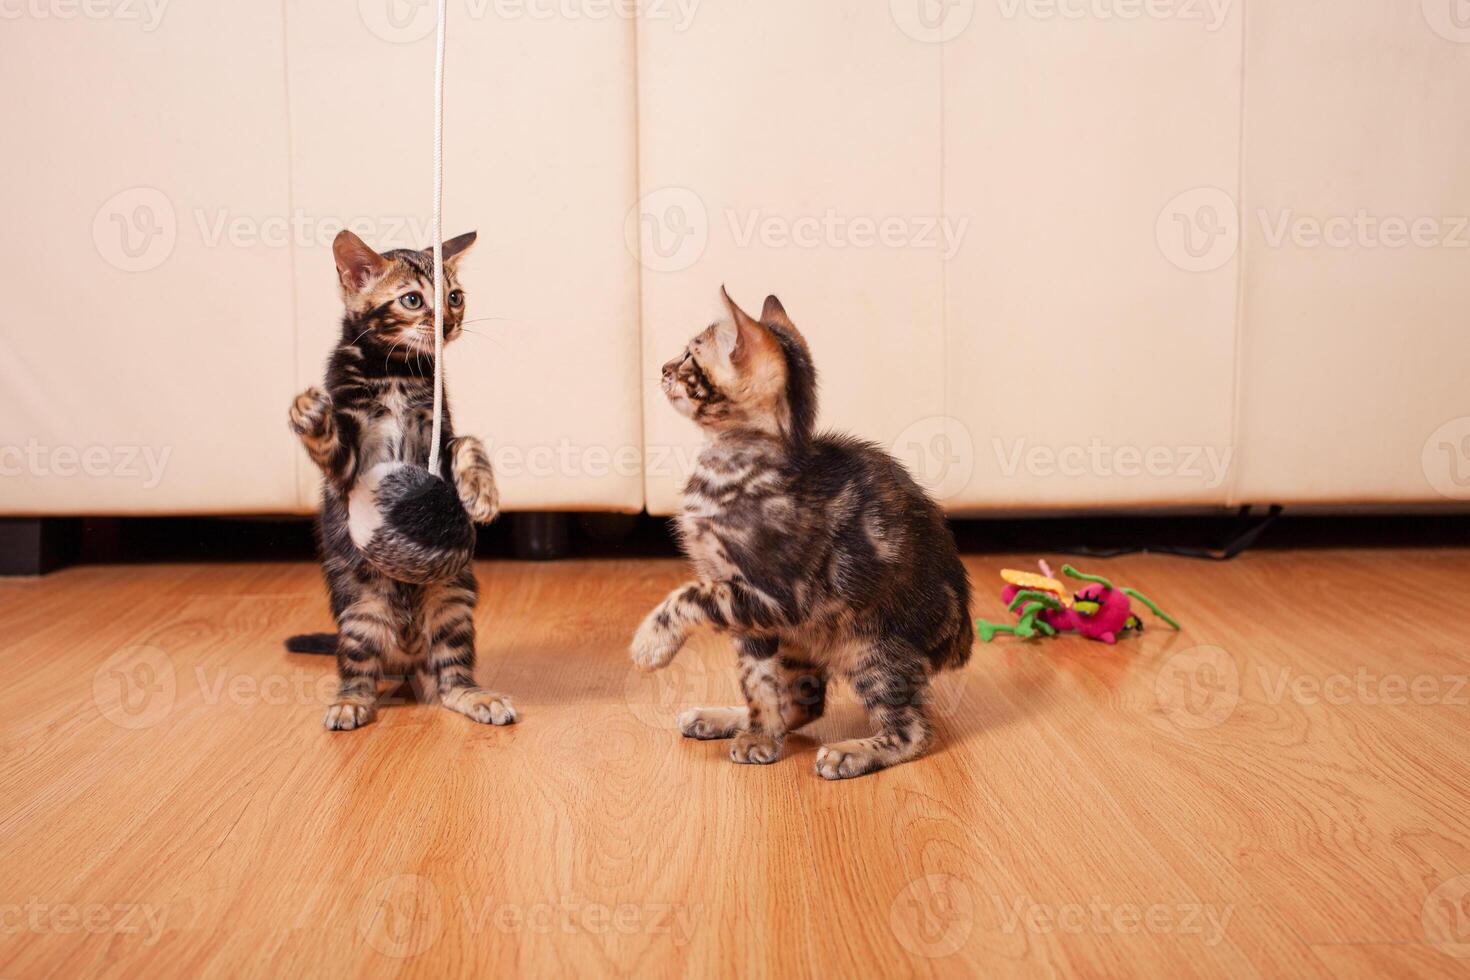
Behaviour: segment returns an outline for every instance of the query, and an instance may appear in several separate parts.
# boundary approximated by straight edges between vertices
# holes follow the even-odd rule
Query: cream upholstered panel
[[[934,226],[940,211],[940,53],[937,47],[914,44],[898,29],[884,3],[706,0],[686,22],[673,4],[651,6],[639,22],[641,203],[628,234],[643,258],[643,395],[648,448],[647,499],[652,513],[670,512],[699,441],[694,426],[674,413],[657,388],[658,368],[717,315],[722,282],[741,303],[757,312],[766,293],[777,293],[807,338],[822,377],[821,421],[891,444],[905,428],[906,413],[933,415],[942,412],[941,241]]]
[[[1234,450],[1231,413],[1235,347],[1236,263],[1199,230],[1214,202],[1233,194],[1238,183],[1241,16],[1239,4],[1073,5],[1069,8],[1020,2],[974,5],[973,23],[953,22],[945,49],[945,210],[950,219],[969,223],[962,248],[946,268],[946,428],[934,419],[915,430],[918,453],[950,510],[1221,503],[1226,499]]]
[[[1470,237],[1466,216],[1470,216],[1470,28],[1452,19],[1458,0],[1359,0],[1353,3],[1302,0],[1291,4],[1253,4],[1249,11],[1246,56],[1245,178],[1241,220],[1245,269],[1241,386],[1241,463],[1237,499],[1294,502],[1470,501]]]
[[[445,233],[476,229],[480,239],[461,267],[470,318],[485,317],[448,350],[446,366],[457,431],[479,435],[490,445],[505,508],[639,510],[642,504],[636,261],[623,242],[624,220],[635,199],[634,24],[626,17],[531,16],[531,5],[451,4],[447,48]],[[288,25],[295,200],[321,231],[296,250],[299,386],[316,382],[338,331],[340,308],[329,242],[336,227],[350,221],[375,247],[427,246],[431,181],[432,4],[295,4]],[[303,454],[298,461],[299,502],[308,507],[316,500],[318,478]]]
[[[263,219],[287,215],[287,139],[281,55],[281,6],[270,4],[103,5],[102,19],[77,8],[66,18],[58,5],[32,5],[5,19],[0,74],[6,149],[0,200],[6,223],[0,235],[0,285],[7,297],[0,347],[0,514],[237,512],[291,508],[297,499],[283,409],[293,387],[289,250],[253,238]]]

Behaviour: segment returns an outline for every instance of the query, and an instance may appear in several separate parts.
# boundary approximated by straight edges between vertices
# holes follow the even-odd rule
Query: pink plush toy
[[[1085,637],[1110,644],[1129,631],[1142,631],[1143,623],[1131,610],[1130,596],[1145,604],[1153,613],[1177,630],[1180,625],[1145,596],[1133,589],[1115,587],[1105,577],[1081,573],[1068,564],[1063,566],[1063,574],[1088,583],[1073,596],[1068,596],[1065,586],[1054,578],[1048,565],[1044,561],[1040,563],[1042,574],[1004,570],[1001,577],[1008,583],[1001,595],[1010,610],[1020,612],[1020,620],[1013,626],[976,621],[981,640],[988,642],[999,632],[1030,639],[1039,633],[1050,636],[1062,632],[1075,632]]]

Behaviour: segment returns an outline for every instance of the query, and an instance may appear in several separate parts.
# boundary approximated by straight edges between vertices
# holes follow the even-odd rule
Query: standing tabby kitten
[[[322,722],[327,729],[352,730],[370,722],[375,714],[379,684],[385,676],[415,674],[425,696],[482,723],[510,724],[516,716],[509,698],[477,687],[474,679],[476,578],[467,558],[448,584],[418,585],[393,580],[371,566],[351,540],[348,504],[354,485],[378,464],[395,460],[427,465],[432,435],[434,344],[432,251],[395,250],[379,255],[353,234],[343,230],[332,245],[345,308],[341,338],[328,363],[325,390],[313,387],[295,399],[289,422],[324,475],[318,537],[337,635],[293,637],[287,647],[299,652],[336,652],[340,689]],[[491,521],[498,512],[498,495],[487,453],[478,438],[454,437],[446,394],[442,420],[441,477],[452,485],[473,521]],[[477,237],[472,231],[442,244],[445,342],[461,334],[465,298],[456,276],[457,262]]]
[[[815,435],[816,376],[807,345],[774,296],[768,298],[758,322],[723,295],[732,320],[709,327],[662,369],[662,388],[675,409],[701,426],[708,441],[684,490],[677,527],[698,580],[674,590],[645,618],[632,643],[632,659],[645,670],[669,664],[695,627],[707,625],[733,636],[746,707],[690,709],[678,719],[683,735],[697,739],[735,738],[729,755],[737,763],[770,763],[779,758],[785,734],[822,716],[829,674],[845,678],[862,699],[878,734],[824,745],[817,754],[816,771],[826,779],[850,778],[917,757],[933,738],[924,709],[932,673],[965,664],[971,653],[970,588],[951,533],[940,510],[895,460],[875,446],[846,436]]]

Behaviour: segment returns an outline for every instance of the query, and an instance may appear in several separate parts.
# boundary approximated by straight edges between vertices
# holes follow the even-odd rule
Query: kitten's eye
[[[464,297],[462,291],[458,289],[454,289],[449,292],[448,297],[448,305],[452,308],[459,308],[463,303]]]
[[[417,291],[404,294],[399,298],[399,302],[407,309],[412,310],[417,310],[423,307],[424,303],[422,295]]]

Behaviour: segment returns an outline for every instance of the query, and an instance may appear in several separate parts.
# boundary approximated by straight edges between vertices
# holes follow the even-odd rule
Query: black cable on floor
[[[1057,549],[1060,553],[1084,557],[1109,558],[1140,553],[1162,554],[1216,561],[1229,561],[1252,546],[1266,529],[1277,521],[1284,508],[1280,505],[1271,505],[1267,514],[1253,522],[1250,505],[1240,507],[1235,526],[1225,544],[1215,549],[1167,545],[1131,547],[1110,549],[1096,549],[1085,546]]]

